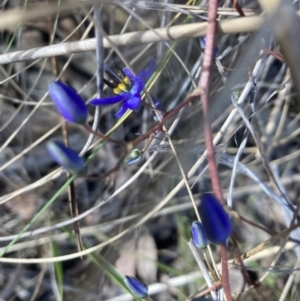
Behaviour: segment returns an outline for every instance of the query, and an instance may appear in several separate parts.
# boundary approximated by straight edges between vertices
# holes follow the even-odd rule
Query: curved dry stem
[[[178,25],[176,25],[164,28],[160,28],[146,31],[140,31],[108,36],[108,38],[103,37],[103,48],[112,48],[111,41],[115,47],[130,46],[164,41],[177,40],[205,36],[207,27],[207,22]],[[94,38],[81,41],[71,42],[49,46],[27,50],[14,52],[0,55],[0,64],[5,64],[14,62],[32,60],[49,57],[81,52],[92,51],[96,49],[96,42]],[[253,16],[251,17],[245,17],[222,21],[218,23],[217,34],[244,33],[258,30],[264,22],[264,18],[259,16]]]

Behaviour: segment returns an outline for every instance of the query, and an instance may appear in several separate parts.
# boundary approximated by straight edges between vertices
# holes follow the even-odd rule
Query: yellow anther
[[[118,88],[122,91],[126,91],[126,85],[124,83],[120,83],[119,85],[118,83]]]
[[[120,91],[119,87],[117,87],[113,89],[113,92],[116,94],[120,94],[121,90]]]
[[[128,85],[130,83],[130,79],[128,77],[124,77],[123,80],[124,83]]]

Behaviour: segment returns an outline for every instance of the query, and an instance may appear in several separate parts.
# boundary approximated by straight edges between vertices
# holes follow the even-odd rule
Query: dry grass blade
[[[299,51],[300,43],[300,35],[298,29],[300,25],[300,20],[292,5],[286,2],[282,2],[270,16],[270,20],[269,21],[281,46],[284,56],[291,71],[293,79],[298,91],[298,99],[300,103],[300,71],[298,67],[300,63],[300,55]],[[274,20],[278,20],[275,23]]]

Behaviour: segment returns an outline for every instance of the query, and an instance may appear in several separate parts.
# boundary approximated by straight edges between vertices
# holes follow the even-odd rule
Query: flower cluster
[[[153,72],[155,67],[155,60],[152,60],[147,68],[136,75],[134,75],[130,69],[126,67],[124,69],[118,68],[114,71],[106,66],[106,72],[111,80],[103,79],[104,83],[112,89],[115,95],[105,98],[100,98],[92,99],[88,104],[96,106],[103,106],[121,103],[121,107],[115,115],[118,118],[122,117],[128,110],[138,111],[141,106],[143,93],[145,92],[145,83]],[[192,227],[192,235],[193,241],[196,247],[201,249],[206,248],[210,241],[217,244],[225,244],[232,230],[230,218],[223,207],[214,195],[210,194],[204,194],[198,209],[202,223],[198,221],[193,222]],[[86,124],[88,116],[88,109],[80,95],[73,89],[59,81],[54,81],[49,86],[49,94],[61,115],[66,121],[82,125]],[[61,141],[51,141],[47,143],[47,148],[54,161],[71,173],[76,175],[85,173],[85,161],[75,151],[67,147]],[[124,276],[123,283],[131,294],[136,298],[150,300],[148,296],[148,287],[136,278],[129,276]],[[134,149],[125,159],[126,164],[130,165],[140,161],[144,152],[138,149]],[[153,98],[153,103],[156,110],[160,111],[158,117],[154,114],[153,118],[157,121],[164,116],[162,113],[164,110],[159,101]],[[201,44],[204,49],[206,43],[205,38],[201,38]]]
[[[145,83],[154,71],[155,65],[155,61],[153,58],[147,68],[136,75],[133,74],[129,68],[125,67],[124,69],[118,68],[118,72],[115,72],[108,68],[106,68],[106,72],[110,77],[112,81],[104,79],[103,80],[108,86],[112,88],[114,93],[118,95],[105,98],[97,98],[90,101],[90,105],[111,105],[122,102],[120,110],[116,113],[116,117],[121,118],[128,109],[136,111],[140,108],[142,100],[142,94],[145,89]],[[88,110],[84,101],[78,93],[70,87],[58,81],[51,82],[48,87],[50,96],[52,99],[58,110],[64,119],[69,122],[81,124],[85,124],[88,116]]]
[[[136,75],[133,74],[129,68],[125,67],[124,69],[118,68],[117,73],[106,67],[106,72],[110,77],[112,81],[104,79],[102,80],[110,87],[111,87],[116,95],[108,98],[92,99],[90,102],[91,105],[112,105],[119,102],[122,102],[122,106],[115,116],[118,118],[122,117],[128,109],[136,111],[140,108],[142,100],[142,94],[145,89],[145,83],[154,71],[155,65],[155,60],[151,60],[149,66]],[[88,110],[83,99],[81,97],[75,90],[59,81],[53,81],[48,87],[50,96],[61,115],[66,121],[83,125],[86,123],[88,116]],[[82,172],[84,165],[83,159],[78,156],[72,149],[68,148],[61,143],[53,141],[49,143],[47,147],[50,154],[57,163],[72,173],[78,173]],[[141,154],[137,156],[135,151],[135,158],[129,157],[127,164],[132,164],[140,160]]]

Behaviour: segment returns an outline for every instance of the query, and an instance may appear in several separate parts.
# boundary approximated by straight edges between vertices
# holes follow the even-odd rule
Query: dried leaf
[[[23,194],[15,197],[10,200],[4,204],[5,206],[13,212],[19,215],[24,220],[29,220],[32,216],[34,212],[37,201],[37,199],[35,195],[31,193],[25,193]]]
[[[121,250],[121,254],[117,261],[116,262],[116,267],[122,274],[131,276],[135,276],[136,262],[136,254],[135,256],[136,250],[135,241],[132,239],[127,241],[124,245]]]

